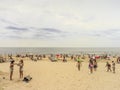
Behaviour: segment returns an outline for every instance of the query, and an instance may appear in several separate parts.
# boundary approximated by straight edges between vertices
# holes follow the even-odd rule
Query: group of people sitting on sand
[[[10,80],[12,80],[12,78],[14,70],[14,65],[20,66],[19,67],[19,71],[20,79],[23,78],[23,69],[24,63],[22,59],[18,62],[20,63],[15,63],[15,60],[12,59],[10,62]]]
[[[17,54],[16,56],[17,58],[21,57],[22,58],[26,58],[26,57],[31,59],[33,61],[42,60],[42,58],[46,58],[46,55],[45,54],[41,55],[42,54],[39,55],[35,54],[37,55],[29,54],[31,55],[27,54],[23,55]]]

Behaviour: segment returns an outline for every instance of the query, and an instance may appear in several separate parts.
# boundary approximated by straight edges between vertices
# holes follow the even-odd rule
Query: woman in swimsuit
[[[12,80],[13,73],[14,69],[14,61],[13,59],[10,63],[10,80]]]
[[[93,59],[90,59],[89,61],[89,65],[90,73],[93,73],[93,69],[94,65],[93,63]]]
[[[112,65],[113,73],[115,73],[115,63],[116,62],[112,61]]]
[[[23,60],[19,60],[21,61],[18,63],[19,68],[20,78],[23,78],[23,67],[24,65]]]

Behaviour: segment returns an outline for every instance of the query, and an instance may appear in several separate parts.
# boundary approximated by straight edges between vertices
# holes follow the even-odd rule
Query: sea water
[[[113,47],[115,48],[111,47],[109,48],[107,47],[95,47],[97,48],[89,47],[82,47],[84,48],[80,47],[70,47],[72,48],[68,47],[70,48],[66,47],[0,47],[0,54],[24,54],[28,53],[37,54],[106,54],[104,53],[109,54],[115,54],[120,55],[120,47]]]

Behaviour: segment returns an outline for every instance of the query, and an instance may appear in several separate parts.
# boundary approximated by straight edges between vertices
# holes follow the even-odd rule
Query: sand
[[[19,78],[19,71],[18,73],[19,67],[15,65],[14,70],[13,81],[10,81],[9,78],[9,62],[4,63],[0,63],[0,90],[120,90],[120,77],[120,65],[118,64],[116,64],[116,72],[115,74],[111,72],[106,72],[105,63],[107,61],[99,61],[98,63],[98,67],[97,71],[92,74],[89,73],[88,64],[87,60],[84,62],[82,62],[82,66],[80,71],[78,71],[76,66],[76,62],[72,61],[67,61],[69,62],[64,63],[61,61],[56,62],[52,62],[48,60],[40,60],[36,62],[29,60],[25,60],[24,63],[24,76],[30,75],[33,79],[28,83],[24,82],[20,79]],[[2,78],[5,77],[4,79]]]

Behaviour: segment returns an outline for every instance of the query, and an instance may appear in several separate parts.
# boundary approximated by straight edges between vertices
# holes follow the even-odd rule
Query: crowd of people
[[[97,61],[94,57],[93,57],[89,59],[89,62],[88,67],[90,71],[90,73],[93,73],[93,71],[97,71],[98,66]],[[115,61],[112,61],[110,64],[107,60],[105,68],[106,66],[107,70],[105,71],[110,72],[108,71],[115,73]],[[77,60],[77,67],[80,72],[81,65],[82,67],[82,62],[83,62],[79,57]]]
[[[17,65],[19,68],[19,77],[22,78],[23,78],[23,68],[24,64],[23,59],[27,57],[32,60],[37,60],[35,61],[39,60],[43,60],[41,59],[49,57],[47,58],[51,60],[52,60],[54,56],[57,60],[56,61],[60,59],[61,60],[64,62],[67,62],[67,58],[71,58],[69,59],[73,60],[77,62],[77,65],[76,65],[78,69],[78,71],[80,71],[82,67],[82,63],[86,57],[85,55],[72,55],[70,56],[66,54],[64,54],[54,55],[52,54],[48,56],[44,55],[46,54],[42,55],[29,55],[27,54],[23,56],[19,54],[15,56],[18,58],[22,58],[19,62],[19,63],[14,62],[17,60],[14,60],[12,55],[8,55],[8,56],[10,60],[10,80],[12,80],[14,69],[14,65]],[[89,54],[88,56],[89,61],[88,63],[88,67],[90,71],[90,73],[93,73],[93,71],[97,71],[98,66],[97,59],[100,57],[95,57],[95,55],[90,56]],[[107,60],[105,68],[106,66],[107,70],[105,71],[109,72],[111,72],[115,73],[115,61],[111,61],[111,62],[110,64]],[[120,57],[118,57],[116,62],[119,63],[120,59]],[[107,57],[106,55],[105,58]]]

